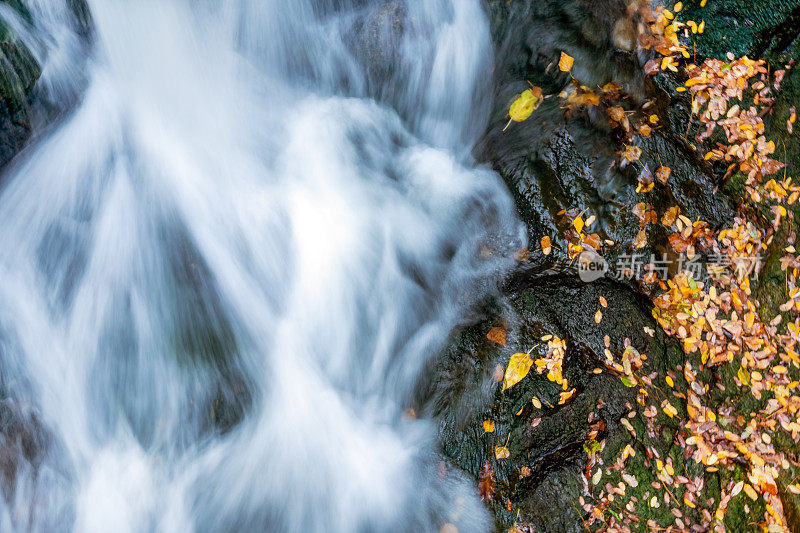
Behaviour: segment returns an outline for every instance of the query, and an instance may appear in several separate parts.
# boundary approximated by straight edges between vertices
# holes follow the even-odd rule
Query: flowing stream
[[[53,126],[37,129],[35,142],[14,161],[2,179],[0,199],[0,379],[4,408],[23,436],[17,456],[4,457],[0,531],[172,532],[205,531],[347,532],[436,531],[449,522],[461,532],[492,530],[492,522],[468,476],[443,465],[437,450],[437,423],[407,415],[416,381],[476,300],[495,288],[525,242],[509,196],[498,176],[475,162],[470,155],[489,117],[492,58],[488,22],[480,0],[88,0],[92,35],[78,35],[72,0],[26,0],[30,21],[1,5],[0,16],[24,38],[44,68],[37,90],[42,100],[64,110]]]

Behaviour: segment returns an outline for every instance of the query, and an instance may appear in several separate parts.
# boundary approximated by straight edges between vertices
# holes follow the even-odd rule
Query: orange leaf
[[[564,72],[568,72],[572,69],[574,62],[574,58],[563,52],[561,54],[559,61],[559,69]]]
[[[489,330],[486,336],[488,340],[500,345],[506,346],[506,334],[505,330],[501,327],[494,327]]]

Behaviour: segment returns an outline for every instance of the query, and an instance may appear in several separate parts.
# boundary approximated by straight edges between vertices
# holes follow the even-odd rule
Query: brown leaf
[[[671,168],[664,166],[660,166],[656,171],[656,176],[662,183],[666,183],[669,178],[671,174]]]
[[[501,327],[492,327],[486,335],[487,339],[499,345],[506,346],[506,334],[505,330]]]
[[[496,491],[496,480],[492,463],[487,460],[484,465],[480,468],[478,482],[481,498],[484,501],[491,501]]]

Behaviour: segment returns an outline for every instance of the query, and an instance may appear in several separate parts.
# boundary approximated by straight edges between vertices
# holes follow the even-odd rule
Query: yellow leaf
[[[531,401],[535,408],[540,409],[542,408],[542,405],[540,401],[537,397],[534,396]]]
[[[483,428],[486,433],[493,433],[495,430],[495,422],[492,420],[485,420],[483,423]]]
[[[669,386],[674,388],[674,383],[673,379],[669,376],[666,376],[665,381],[666,379],[666,382]]]
[[[504,459],[510,457],[510,453],[509,449],[505,446],[495,446],[495,456],[497,460]]]
[[[738,372],[738,376],[743,385],[749,385],[750,383],[750,374],[747,369],[743,368],[745,367],[740,367],[739,371]]]
[[[578,233],[581,233],[585,225],[583,219],[579,215],[573,222],[573,224]]]
[[[518,353],[511,356],[509,363],[504,376],[502,390],[506,390],[520,381],[527,375],[530,369],[533,364],[533,360],[529,354],[525,353]]]
[[[744,491],[750,499],[754,501],[758,499],[758,495],[754,488],[749,484],[744,484],[743,489]]]
[[[572,69],[574,62],[574,58],[563,52],[561,52],[559,63],[559,69],[564,72],[568,72]]]
[[[603,315],[601,310],[598,310],[595,315],[594,317],[594,321],[598,324],[602,321]]]
[[[533,112],[540,106],[542,94],[541,89],[535,87],[522,92],[512,104],[509,111],[509,116],[511,121],[520,122],[527,120]]]

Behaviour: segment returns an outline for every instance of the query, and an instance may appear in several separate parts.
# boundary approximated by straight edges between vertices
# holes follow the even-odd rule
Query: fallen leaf
[[[483,423],[483,428],[486,433],[493,433],[495,430],[495,422],[492,420],[485,420]]]
[[[567,54],[561,51],[561,55],[559,61],[559,69],[563,72],[570,72],[574,64],[574,58]]]
[[[536,86],[521,93],[511,105],[509,112],[510,120],[516,122],[522,122],[528,119],[533,112],[538,108],[541,103],[542,97],[542,90]]]
[[[742,384],[746,386],[750,384],[750,380],[751,376],[749,372],[746,368],[742,367],[741,366],[738,372],[738,377]]]
[[[506,346],[506,334],[505,330],[501,327],[492,327],[486,335],[487,339],[499,345]]]
[[[573,225],[578,232],[579,233],[581,233],[585,225],[584,221],[583,221],[582,217],[578,216],[573,222]]]
[[[662,166],[656,170],[656,177],[663,183],[667,182],[671,174],[671,168]]]
[[[510,453],[509,449],[505,446],[495,446],[495,455],[496,459],[501,460],[510,457]]]
[[[562,405],[572,398],[576,392],[576,391],[575,387],[569,391],[560,393],[560,398],[558,404]]]
[[[495,368],[492,375],[492,378],[494,382],[499,383],[503,381],[504,373],[504,369],[502,365],[498,364]]]
[[[492,463],[487,460],[484,465],[480,468],[478,480],[479,480],[479,488],[482,501],[491,501],[496,491],[496,480]]]
[[[543,254],[546,256],[550,254],[552,250],[551,244],[551,240],[549,236],[544,236],[541,240],[541,245]]]
[[[645,229],[641,229],[637,234],[634,239],[633,244],[634,248],[639,249],[644,247],[647,243],[647,235]]]
[[[502,390],[506,390],[520,381],[527,375],[530,369],[533,364],[533,360],[528,353],[518,353],[511,356],[509,363],[504,376]]]
[[[758,499],[758,495],[754,488],[749,484],[744,484],[743,490],[751,500],[755,501]]]

